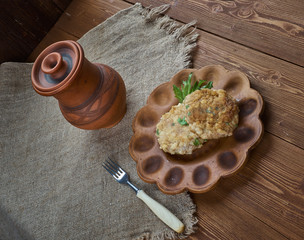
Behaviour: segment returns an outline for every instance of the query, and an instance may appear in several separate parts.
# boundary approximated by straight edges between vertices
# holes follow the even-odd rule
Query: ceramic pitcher
[[[33,87],[37,93],[43,96],[53,96],[58,100],[59,106],[62,113],[66,120],[76,127],[83,129],[90,129],[109,128],[117,124],[123,117],[126,111],[126,92],[125,85],[120,75],[112,68],[106,65],[97,63],[92,63],[85,58],[83,49],[77,42],[68,40],[55,43],[46,48],[37,58],[34,63],[32,70],[32,83]]]

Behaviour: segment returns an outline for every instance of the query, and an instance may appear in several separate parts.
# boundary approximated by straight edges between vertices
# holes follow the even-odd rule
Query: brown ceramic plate
[[[161,191],[167,194],[176,194],[187,190],[196,193],[200,193],[205,192],[213,188],[220,178],[229,176],[239,171],[246,162],[249,150],[253,148],[259,141],[263,133],[263,126],[260,118],[263,108],[263,100],[260,94],[255,90],[250,88],[250,83],[246,76],[242,73],[238,71],[228,71],[220,66],[207,66],[198,70],[192,69],[186,69],[179,72],[169,81],[157,87],[150,95],[145,106],[139,110],[134,119],[132,126],[134,133],[130,141],[129,148],[130,155],[137,163],[137,172],[141,179],[149,183],[156,183]],[[172,106],[178,103],[173,91],[173,84],[179,86],[186,80],[191,72],[193,72],[192,82],[201,79],[213,82],[214,89],[224,89],[237,100],[240,109],[239,118],[239,125],[235,130],[233,136],[209,141],[199,149],[195,150],[191,155],[171,155],[162,151],[159,146],[155,133],[157,124],[163,114],[169,111]]]

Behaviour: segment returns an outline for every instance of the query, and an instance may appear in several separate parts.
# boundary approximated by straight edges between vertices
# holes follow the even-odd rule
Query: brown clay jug
[[[77,42],[68,40],[55,43],[46,48],[37,58],[34,63],[32,70],[32,83],[33,87],[37,93],[43,96],[54,96],[58,101],[61,112],[68,122],[77,127],[83,129],[90,129],[109,128],[117,124],[123,117],[126,111],[126,92],[125,85],[120,75],[112,68],[103,64],[92,63],[85,58],[83,49]]]

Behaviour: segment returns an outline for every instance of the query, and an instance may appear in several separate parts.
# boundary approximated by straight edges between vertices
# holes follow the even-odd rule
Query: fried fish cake
[[[187,106],[189,106],[188,113],[186,118],[189,124],[191,131],[196,132],[201,138],[208,139],[216,139],[232,135],[233,131],[238,124],[239,116],[238,118],[239,109],[236,100],[231,97],[225,90],[220,89],[220,90],[203,89],[194,92],[186,97],[183,103]]]
[[[187,96],[182,103],[172,107],[170,111],[162,116],[156,127],[157,129],[157,137],[160,147],[162,150],[171,154],[191,154],[195,149],[199,148],[209,139],[216,139],[232,135],[233,131],[237,126],[239,109],[236,100],[231,97],[225,90],[220,90],[202,89],[194,92]]]
[[[173,106],[170,111],[166,113],[162,116],[160,121],[157,125],[157,129],[156,133],[160,147],[162,150],[171,154],[189,154],[199,146],[198,142],[199,137],[196,133],[191,131],[189,124],[185,121],[185,115],[187,114],[187,110],[183,104],[176,105],[178,106]]]

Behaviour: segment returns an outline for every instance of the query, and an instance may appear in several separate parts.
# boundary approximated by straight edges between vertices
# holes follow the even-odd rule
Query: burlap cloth
[[[161,6],[150,11],[137,4],[130,8],[121,11],[84,35],[78,42],[83,46],[86,57],[91,61],[107,64],[117,70],[125,81],[127,92],[127,113],[121,122],[113,128],[90,131],[81,130],[70,125],[62,116],[56,99],[52,97],[43,97],[34,92],[32,88],[30,75],[32,64],[22,63],[3,63],[0,69],[0,104],[1,108],[0,147],[0,239],[24,239],[28,240],[67,239],[167,239],[182,238],[192,233],[196,220],[194,216],[195,206],[187,193],[172,196],[161,193],[155,185],[145,183],[137,176],[135,163],[128,153],[128,145],[132,134],[131,123],[136,113],[145,103],[148,96],[155,87],[164,82],[169,81],[172,76],[190,64],[190,53],[195,45],[197,34],[188,31],[193,23],[180,26],[167,16],[159,17],[169,6]],[[157,218],[134,193],[129,187],[117,183],[102,167],[102,162],[110,155],[130,173],[132,182],[177,215],[182,220],[186,227],[184,234],[178,236]]]

